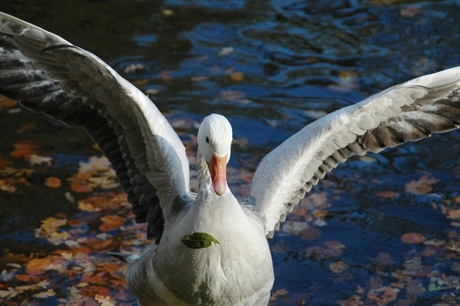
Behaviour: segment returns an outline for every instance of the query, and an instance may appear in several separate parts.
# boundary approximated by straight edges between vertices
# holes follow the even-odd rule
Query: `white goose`
[[[154,239],[157,244],[145,251],[127,270],[126,278],[129,287],[137,297],[140,305],[267,305],[274,279],[270,252],[266,238],[272,236],[278,225],[305,194],[328,172],[353,154],[361,155],[427,137],[434,132],[442,132],[458,128],[460,124],[460,104],[459,99],[460,67],[450,69],[424,76],[394,87],[354,105],[336,111],[310,124],[281,144],[262,160],[253,178],[250,203],[240,204],[228,188],[226,180],[226,165],[230,157],[232,134],[231,126],[223,116],[214,114],[204,119],[198,133],[198,159],[199,193],[194,195],[189,189],[189,164],[182,144],[172,128],[150,99],[94,55],[47,31],[6,14],[0,14],[0,94],[19,101],[25,107],[37,112],[42,112],[71,126],[83,126],[111,162],[128,197],[138,222],[148,222],[148,237]]]

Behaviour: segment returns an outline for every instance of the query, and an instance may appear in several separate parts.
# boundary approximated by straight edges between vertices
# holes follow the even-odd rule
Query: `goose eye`
[[[208,144],[209,144],[209,138],[207,136],[206,139],[205,139]]]

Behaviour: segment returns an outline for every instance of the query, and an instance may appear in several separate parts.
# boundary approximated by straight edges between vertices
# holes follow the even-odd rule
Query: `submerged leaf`
[[[217,244],[221,244],[220,243],[217,239],[210,235],[206,233],[198,232],[196,232],[191,235],[187,235],[182,238],[181,241],[188,247],[193,249],[197,249],[206,248],[212,245],[213,242]]]

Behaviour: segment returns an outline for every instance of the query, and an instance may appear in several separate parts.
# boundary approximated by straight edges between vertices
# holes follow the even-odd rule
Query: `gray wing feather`
[[[321,118],[307,126],[284,142],[265,157],[261,162],[254,176],[250,194],[255,200],[255,204],[265,223],[267,236],[271,237],[285,217],[313,186],[340,163],[344,162],[354,154],[363,155],[369,151],[377,153],[388,147],[393,147],[409,141],[415,141],[428,137],[433,133],[438,133],[460,128],[460,66],[415,79],[400,85],[395,86],[354,105],[336,111]]]
[[[161,236],[164,220],[170,217],[174,199],[178,197],[187,197],[189,190],[189,173],[188,162],[183,145],[168,122],[149,99],[101,60],[92,54],[51,33],[9,15],[0,13],[0,94],[18,101],[25,107],[37,112],[42,112],[71,126],[82,126],[99,146],[110,161],[133,207],[137,222],[148,222],[148,238],[157,238]]]

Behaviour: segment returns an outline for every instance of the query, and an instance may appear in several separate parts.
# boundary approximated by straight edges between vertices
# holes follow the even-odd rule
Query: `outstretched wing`
[[[148,97],[119,75],[104,62],[93,54],[80,48],[49,32],[4,13],[0,13],[0,94],[18,101],[25,107],[37,112],[42,112],[71,126],[82,126],[99,146],[110,161],[131,203],[138,222],[148,222],[148,236],[153,239],[162,235],[164,220],[169,218],[174,208],[182,202],[177,200],[186,197],[189,191],[189,166],[184,147],[179,138],[167,121]]]
[[[286,216],[311,188],[331,170],[354,154],[363,155],[368,151],[375,152],[402,144],[407,141],[414,141],[428,137],[433,133],[445,132],[460,127],[460,66],[433,74],[424,76],[390,88],[363,101],[354,105],[340,109],[321,118],[310,124],[284,142],[265,157],[255,172],[250,193],[255,199],[256,206],[265,223],[267,236],[271,237]]]

